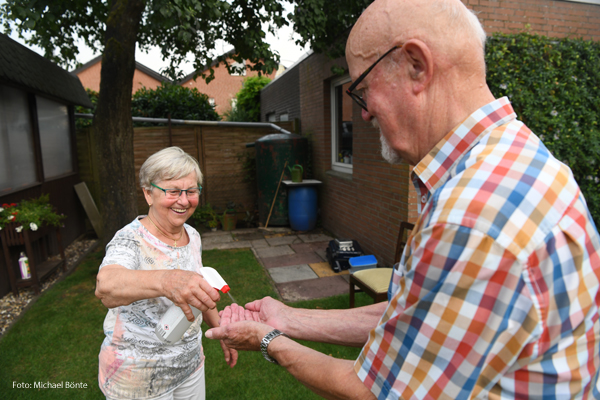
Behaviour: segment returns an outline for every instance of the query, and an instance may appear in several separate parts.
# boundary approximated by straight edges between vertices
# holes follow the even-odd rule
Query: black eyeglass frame
[[[402,44],[393,47],[385,53],[378,59],[358,77],[356,81],[346,90],[346,93],[360,106],[366,111],[369,112],[366,102],[362,97],[355,93],[353,93],[354,89],[358,86],[380,61],[396,49],[400,48],[404,45]]]

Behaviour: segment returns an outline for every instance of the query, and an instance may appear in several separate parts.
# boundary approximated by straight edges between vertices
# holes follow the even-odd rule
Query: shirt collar
[[[426,187],[430,191],[443,182],[453,165],[477,143],[483,135],[496,127],[516,118],[514,111],[507,97],[502,97],[478,109],[452,130],[414,167],[413,172]]]

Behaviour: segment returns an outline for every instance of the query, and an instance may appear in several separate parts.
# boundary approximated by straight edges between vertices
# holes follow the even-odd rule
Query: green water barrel
[[[289,167],[299,163],[306,170],[308,147],[307,138],[294,134],[271,134],[262,137],[255,142],[257,179],[257,190],[259,217],[259,222],[264,226],[269,218],[268,226],[285,226],[289,225],[288,214],[288,195],[286,185],[279,184],[283,171],[283,180],[291,180],[291,174],[288,166],[284,168],[285,162]],[[276,191],[277,195],[270,217],[269,215]],[[280,190],[277,192],[278,184]]]

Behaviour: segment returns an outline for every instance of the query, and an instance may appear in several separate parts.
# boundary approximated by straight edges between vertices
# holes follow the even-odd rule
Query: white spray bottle
[[[193,322],[188,321],[182,309],[173,303],[161,318],[155,329],[155,334],[165,343],[172,344],[180,340]],[[229,292],[230,288],[224,280],[216,270],[210,267],[203,267],[200,272],[204,279],[213,287],[223,293]],[[197,318],[201,311],[190,305],[194,318]]]

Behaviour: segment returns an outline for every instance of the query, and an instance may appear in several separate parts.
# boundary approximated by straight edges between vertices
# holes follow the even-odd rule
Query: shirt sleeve
[[[513,364],[539,329],[539,314],[523,275],[523,264],[509,251],[499,245],[494,239],[471,228],[448,223],[434,225],[416,233],[404,258],[403,269],[394,274],[392,287],[394,294],[378,326],[373,330],[355,365],[356,373],[378,398],[471,398],[484,391],[490,390]]]
[[[130,235],[125,235],[120,230],[109,243],[106,248],[105,256],[99,268],[100,269],[107,265],[117,264],[131,270],[135,270],[139,269],[139,263],[140,249],[139,242]]]

